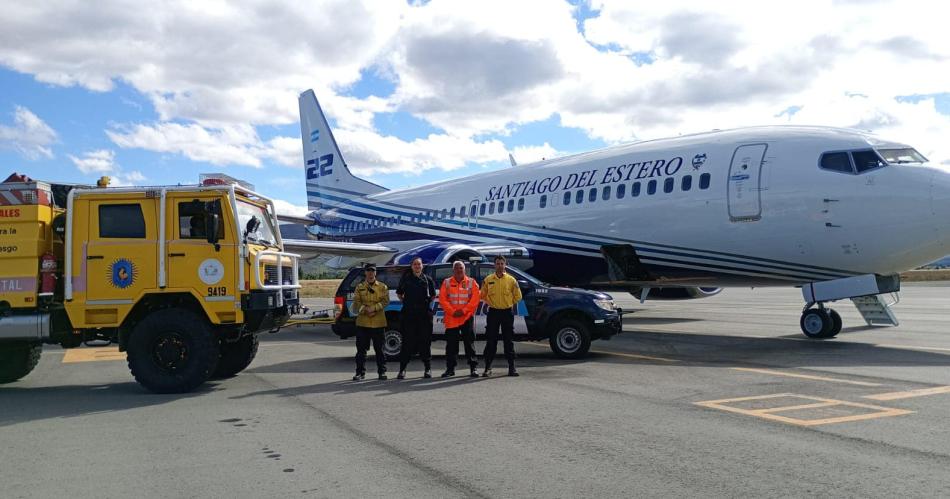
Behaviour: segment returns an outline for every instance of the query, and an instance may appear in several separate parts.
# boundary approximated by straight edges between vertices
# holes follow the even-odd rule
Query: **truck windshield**
[[[239,227],[243,235],[247,227],[249,221],[255,216],[260,222],[256,230],[247,234],[247,240],[271,246],[278,247],[272,220],[267,211],[263,208],[240,200],[237,204]]]
[[[927,162],[927,159],[913,148],[896,148],[894,149],[878,149],[877,152],[890,164],[919,163],[923,163]]]

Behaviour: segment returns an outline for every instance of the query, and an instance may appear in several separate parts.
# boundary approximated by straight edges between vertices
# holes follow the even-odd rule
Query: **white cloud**
[[[301,217],[306,216],[310,210],[305,206],[299,206],[284,200],[278,199],[272,199],[276,210],[279,215],[287,215]]]
[[[882,135],[908,141],[935,158],[950,158],[950,148],[944,142],[948,118],[935,110],[933,101],[897,102],[894,97],[950,92],[950,72],[940,70],[950,59],[940,7],[926,2],[805,0],[793,3],[681,0],[673,3],[621,0],[590,0],[594,15],[579,29],[568,1],[434,1],[421,3],[328,0],[320,5],[173,2],[138,5],[109,0],[92,13],[83,3],[5,6],[0,43],[0,64],[35,76],[40,81],[107,91],[120,79],[149,97],[160,117],[157,123],[120,125],[106,132],[116,145],[174,154],[218,165],[302,167],[299,139],[288,136],[261,140],[254,126],[297,123],[297,92],[314,86],[351,168],[361,174],[402,173],[413,176],[434,168],[450,170],[472,163],[507,163],[507,151],[501,141],[476,139],[490,134],[506,135],[522,124],[559,116],[561,126],[574,127],[610,143],[739,126],[787,122],[870,127]],[[409,140],[382,134],[374,126],[375,116],[406,111],[440,129],[424,138]],[[394,95],[364,98],[339,95],[368,71],[394,81]],[[52,129],[43,140],[16,145],[3,135],[18,127],[0,128],[3,144],[33,157],[51,157]],[[557,151],[543,139],[515,154],[520,164]],[[802,109],[791,117],[780,113],[793,105]]]
[[[115,152],[111,150],[104,149],[84,152],[81,158],[73,155],[69,155],[70,159],[79,170],[84,174],[95,174],[109,177],[110,181],[109,185],[114,187],[134,185],[141,185],[146,181],[146,177],[141,172],[137,170],[126,172],[115,162]]]
[[[115,161],[115,153],[111,150],[97,150],[87,152],[80,158],[69,154],[69,158],[80,171],[85,174],[94,173],[100,173],[104,174],[113,172],[116,168]]]
[[[45,158],[54,158],[50,147],[57,139],[57,134],[52,128],[28,109],[20,106],[15,106],[13,126],[0,125],[0,148],[6,148],[14,150],[27,159],[34,160]]]
[[[515,147],[511,152],[518,165],[528,164],[546,159],[551,159],[559,156],[563,156],[565,153],[554,148],[549,143],[545,142],[542,146],[523,146]]]
[[[164,122],[151,125],[141,124],[119,127],[105,132],[115,144],[123,148],[138,148],[158,152],[181,154],[194,161],[202,161],[217,165],[240,165],[261,168],[266,160],[271,160],[286,166],[302,166],[302,151],[299,139],[284,137],[277,137],[266,142],[262,141],[253,127],[249,125],[228,125],[215,128],[205,127],[199,124],[185,124]]]

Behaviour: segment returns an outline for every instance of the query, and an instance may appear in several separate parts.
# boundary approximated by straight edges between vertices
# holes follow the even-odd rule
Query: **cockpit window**
[[[826,153],[822,155],[820,164],[822,169],[848,173],[854,173],[850,158],[848,152],[834,152],[832,153]]]
[[[895,148],[893,149],[878,149],[877,151],[884,159],[887,163],[892,164],[917,163],[926,163],[928,159],[912,148]]]
[[[872,150],[865,150],[851,152],[856,169],[859,174],[866,171],[885,166],[885,162]]]

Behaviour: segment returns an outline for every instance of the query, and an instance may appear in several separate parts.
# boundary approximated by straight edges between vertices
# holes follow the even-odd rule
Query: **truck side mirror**
[[[219,232],[221,228],[221,205],[220,200],[210,201],[205,203],[205,215],[204,219],[205,223],[205,232],[208,244],[214,244],[217,251],[220,247],[219,242]]]

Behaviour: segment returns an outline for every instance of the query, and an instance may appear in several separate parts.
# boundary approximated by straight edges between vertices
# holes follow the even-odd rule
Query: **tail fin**
[[[313,91],[307,90],[299,96],[299,107],[308,199],[308,208],[314,210],[339,204],[334,198],[339,197],[350,198],[354,196],[363,196],[388,190],[378,185],[358,178],[350,173],[334,138],[327,121]]]

